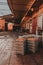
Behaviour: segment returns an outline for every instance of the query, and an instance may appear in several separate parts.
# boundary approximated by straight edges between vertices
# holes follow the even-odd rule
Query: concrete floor
[[[16,44],[15,40],[17,36],[13,33],[14,34],[10,33],[12,34],[8,33],[4,33],[6,32],[0,34],[0,65],[43,65],[43,49],[40,49],[42,50],[38,52],[38,53],[26,55],[22,56],[23,55],[16,55],[15,46],[15,42]]]
[[[14,42],[14,38],[12,37],[7,33],[6,34],[2,33],[4,34],[0,36],[0,65],[9,65],[12,53],[16,53],[15,52],[13,49],[13,44],[15,47]]]

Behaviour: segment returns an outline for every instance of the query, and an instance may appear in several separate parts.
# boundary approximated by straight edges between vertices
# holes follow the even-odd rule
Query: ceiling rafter
[[[8,3],[10,8],[15,15],[15,17],[18,21],[19,19],[21,23],[21,21],[24,16],[26,12],[27,14],[27,12],[31,7],[33,3],[35,0],[25,0],[27,1],[23,0],[19,1],[21,0],[8,0]]]

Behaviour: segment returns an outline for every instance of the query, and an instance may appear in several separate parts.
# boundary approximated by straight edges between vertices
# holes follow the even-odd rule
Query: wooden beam
[[[35,1],[36,0],[34,0],[30,2],[31,4],[31,5],[28,10],[24,16],[21,21],[22,24],[23,22],[23,21],[28,12],[31,8]]]

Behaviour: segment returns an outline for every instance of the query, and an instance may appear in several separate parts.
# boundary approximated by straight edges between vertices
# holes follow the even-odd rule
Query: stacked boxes
[[[24,47],[25,43],[25,38],[20,38],[16,39],[16,54],[20,54],[24,55],[25,53],[25,45]]]
[[[28,49],[34,53],[38,50],[38,38],[28,38]]]
[[[18,37],[20,38],[16,39],[16,53],[19,54],[20,54],[24,55],[26,53],[24,52],[29,52],[30,51],[34,53],[38,50],[38,48],[39,42],[38,44],[39,38],[38,37],[34,37],[26,38]],[[27,41],[27,42],[26,43],[26,41]]]

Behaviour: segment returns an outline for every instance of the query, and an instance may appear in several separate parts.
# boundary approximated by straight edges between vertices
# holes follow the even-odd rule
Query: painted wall
[[[0,18],[0,30],[5,30],[5,20],[3,19],[2,21]]]
[[[37,22],[37,18],[35,18],[34,20],[33,18],[32,25],[32,33],[35,34],[36,34]]]
[[[13,23],[8,23],[8,30],[11,31],[13,30]]]
[[[42,28],[42,22],[41,21],[42,21],[43,14],[42,13],[43,13],[43,5],[42,5],[39,7],[39,11],[32,16],[32,18],[29,19],[32,20],[32,33],[36,33],[37,26],[41,27]],[[28,25],[27,26],[25,24],[27,24],[27,21],[26,22],[24,22],[24,24],[22,24],[22,28],[24,26],[24,29],[26,27],[27,30]],[[40,16],[42,14],[42,16]],[[30,22],[29,20],[28,22]],[[34,18],[36,18],[34,19]],[[39,18],[40,17],[40,18]]]

